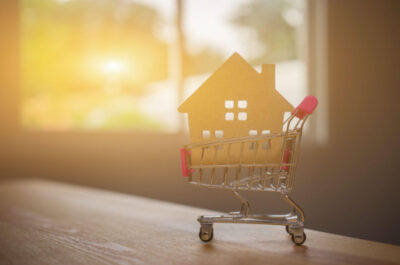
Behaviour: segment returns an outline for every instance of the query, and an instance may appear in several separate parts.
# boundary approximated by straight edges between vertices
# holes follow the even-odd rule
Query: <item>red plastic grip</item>
[[[289,162],[291,153],[289,149],[285,149],[283,159],[282,163],[283,161],[283,163],[287,163]],[[286,166],[282,166],[281,169],[281,170],[285,170],[285,172],[288,168],[288,166],[284,165]]]
[[[295,109],[292,113],[292,114],[296,113],[296,115],[299,119],[303,119],[307,114],[312,114],[313,110],[314,111],[318,104],[318,100],[313,96],[308,96],[303,99],[303,100]]]
[[[187,152],[185,148],[181,148],[180,150],[181,154],[181,159],[182,175],[184,177],[188,177],[189,175],[189,171],[187,167],[186,160],[186,152]]]

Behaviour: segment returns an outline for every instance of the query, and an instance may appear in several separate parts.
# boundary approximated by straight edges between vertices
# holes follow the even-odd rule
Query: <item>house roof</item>
[[[191,109],[196,108],[194,105],[201,99],[203,100],[209,98],[213,92],[208,88],[213,87],[214,82],[221,82],[221,80],[225,80],[235,78],[242,77],[253,79],[257,79],[261,77],[260,73],[259,73],[242,57],[237,53],[235,53],[227,59],[201,86],[190,96],[184,101],[178,109],[179,112],[183,113],[187,113]],[[275,92],[281,96],[278,99],[285,108],[289,110],[293,109],[293,106],[282,96],[273,88]]]

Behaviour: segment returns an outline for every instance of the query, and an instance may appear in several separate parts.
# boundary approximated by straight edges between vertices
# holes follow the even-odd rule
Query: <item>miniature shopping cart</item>
[[[304,243],[306,239],[304,231],[304,211],[288,195],[294,188],[295,172],[299,154],[303,125],[318,104],[315,97],[307,96],[285,121],[282,132],[272,133],[266,135],[227,139],[223,139],[219,141],[205,142],[188,145],[181,149],[183,175],[187,177],[190,184],[198,185],[211,188],[219,188],[232,191],[235,196],[242,202],[240,211],[218,216],[201,216],[197,219],[201,226],[199,236],[202,241],[207,242],[213,239],[213,223],[242,223],[283,225],[295,244],[300,245]],[[292,210],[286,214],[250,214],[249,202],[239,194],[239,191],[266,191],[279,193],[283,200],[288,203]],[[273,141],[280,144],[280,158],[278,163],[269,161],[268,156],[268,147]],[[194,159],[197,163],[192,163]]]

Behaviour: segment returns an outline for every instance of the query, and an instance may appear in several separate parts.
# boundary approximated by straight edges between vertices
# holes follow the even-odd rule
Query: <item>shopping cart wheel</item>
[[[212,225],[202,225],[200,229],[199,236],[200,239],[204,242],[208,242],[212,240],[213,238],[213,229]]]
[[[293,233],[290,228],[289,225],[286,225],[285,228],[286,232],[291,235],[293,234]]]
[[[306,234],[304,232],[295,234],[293,233],[291,234],[293,243],[295,243],[297,245],[302,245],[306,240]]]

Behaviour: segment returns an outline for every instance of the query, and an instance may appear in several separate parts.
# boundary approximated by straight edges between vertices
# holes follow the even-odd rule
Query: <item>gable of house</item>
[[[258,77],[258,72],[245,60],[237,53],[234,53],[231,57],[220,66],[188,99],[186,99],[178,109],[179,112],[184,113],[189,113],[201,109],[205,102],[213,103],[212,101],[233,93],[247,93],[249,92],[239,85],[248,82],[254,82]]]
[[[254,96],[256,100],[252,102],[268,101],[268,105],[275,101],[274,107],[278,110],[285,111],[289,111],[293,110],[293,106],[275,89],[275,65],[262,65],[262,72],[258,73],[246,60],[237,53],[234,53],[231,57],[214,72],[195,92],[184,101],[177,110],[182,113],[191,113],[200,111],[205,108],[211,108],[216,104],[220,104],[221,100],[236,97],[244,99]]]
[[[235,53],[212,75],[178,108],[179,112],[189,113],[189,119],[190,137],[192,142],[196,142],[204,140],[204,138],[229,138],[249,135],[252,132],[260,135],[262,131],[276,131],[281,130],[283,122],[283,113],[293,111],[293,107],[275,88],[275,65],[262,65],[262,70],[260,74],[238,54]],[[204,133],[208,134],[208,137],[204,137]]]

